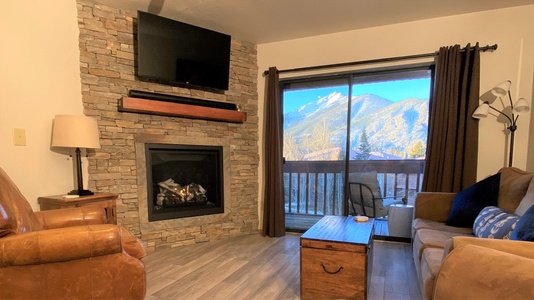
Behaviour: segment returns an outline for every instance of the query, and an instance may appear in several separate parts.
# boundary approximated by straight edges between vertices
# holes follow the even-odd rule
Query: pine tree
[[[365,127],[361,132],[360,139],[359,138],[360,143],[358,147],[359,152],[356,157],[356,160],[368,160],[370,155],[371,150],[371,146],[368,140],[368,136],[367,135]]]

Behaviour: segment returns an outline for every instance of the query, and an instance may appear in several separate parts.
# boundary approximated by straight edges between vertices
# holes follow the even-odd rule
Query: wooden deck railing
[[[345,162],[341,161],[286,161],[284,165],[284,188],[286,213],[291,214],[322,215],[343,215],[343,199],[347,199],[345,192]],[[425,160],[371,160],[369,161],[349,161],[349,173],[376,171],[383,197],[406,197],[409,203],[413,203],[414,195],[421,190]]]

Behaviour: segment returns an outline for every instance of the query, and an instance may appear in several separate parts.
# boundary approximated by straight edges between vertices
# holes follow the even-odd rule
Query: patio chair
[[[389,207],[394,204],[407,204],[406,198],[396,197],[382,197],[376,171],[371,171],[372,172],[349,173],[349,214],[354,215],[362,215],[373,218],[382,218],[388,216]]]

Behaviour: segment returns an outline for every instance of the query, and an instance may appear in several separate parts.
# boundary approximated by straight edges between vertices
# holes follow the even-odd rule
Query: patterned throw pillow
[[[510,214],[495,206],[488,206],[481,211],[475,220],[473,227],[473,231],[476,236],[482,238],[505,239],[509,239],[511,234],[514,229],[516,224],[520,217],[514,214]]]

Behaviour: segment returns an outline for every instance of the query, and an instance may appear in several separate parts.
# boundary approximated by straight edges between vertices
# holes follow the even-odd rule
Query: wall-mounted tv
[[[228,90],[229,82],[229,73],[231,37],[225,34],[184,23],[144,12],[138,11],[137,18],[137,75],[140,80],[192,88],[206,88],[220,90]]]

